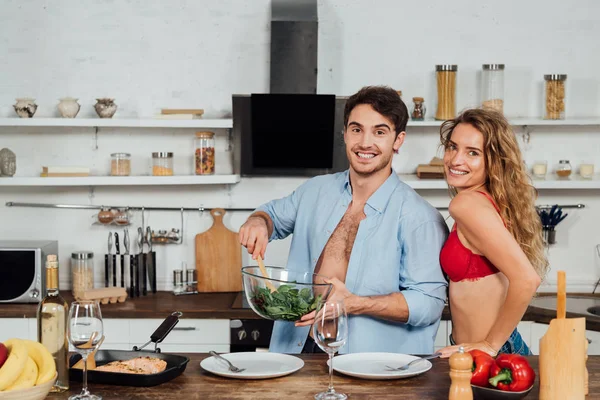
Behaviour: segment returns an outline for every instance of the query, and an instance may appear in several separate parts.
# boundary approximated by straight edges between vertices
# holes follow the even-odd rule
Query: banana
[[[47,382],[54,378],[56,371],[56,365],[52,354],[47,350],[45,346],[38,342],[24,339],[23,341],[27,347],[28,354],[36,364],[38,368],[38,376],[36,382],[36,386]]]
[[[21,374],[12,385],[5,389],[5,391],[17,390],[22,389],[29,388],[34,386],[38,377],[38,368],[36,364],[31,357],[28,356],[25,365],[23,372]]]
[[[3,343],[9,352],[8,358],[0,369],[0,391],[4,390],[13,384],[22,373],[25,367],[28,357],[28,351],[26,345],[19,339],[9,339]]]

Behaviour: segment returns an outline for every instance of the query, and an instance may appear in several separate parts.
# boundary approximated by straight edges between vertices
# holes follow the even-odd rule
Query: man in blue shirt
[[[410,354],[426,354],[432,352],[446,295],[447,284],[439,264],[439,254],[448,234],[448,229],[440,213],[400,179],[391,167],[393,155],[403,144],[408,116],[407,107],[392,88],[377,86],[363,88],[347,100],[344,113],[344,138],[350,169],[340,173],[314,177],[303,184],[287,197],[272,201],[259,207],[240,229],[240,241],[254,258],[263,257],[269,241],[293,235],[287,266],[291,270],[316,273],[328,277],[333,289],[330,299],[343,299],[347,310],[349,334],[347,343],[339,353],[364,352],[390,352]],[[310,327],[314,321],[314,311],[296,322],[276,321],[274,327],[269,351],[288,353],[318,352],[310,333]]]

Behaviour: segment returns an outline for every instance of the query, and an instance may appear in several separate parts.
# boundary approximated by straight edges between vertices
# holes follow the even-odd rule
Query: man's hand
[[[264,259],[264,256],[268,242],[268,226],[265,218],[258,216],[250,216],[240,229],[239,236],[241,245],[247,248],[248,252],[252,254],[252,258],[255,259],[259,256]]]
[[[348,290],[343,282],[336,278],[330,279],[324,279],[324,283],[329,283],[333,285],[332,291],[327,300],[327,302],[333,302],[341,299],[346,301],[355,295]],[[295,322],[295,326],[299,327],[304,326],[312,325],[315,321],[316,311],[313,311],[303,316],[302,316],[300,320]],[[346,312],[350,315],[350,311],[346,305]]]

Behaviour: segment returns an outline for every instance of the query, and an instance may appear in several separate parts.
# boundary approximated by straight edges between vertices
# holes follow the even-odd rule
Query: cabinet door
[[[130,341],[130,320],[124,319],[108,318],[110,319],[103,319],[103,326],[105,339],[101,347],[108,349],[127,350],[131,350]]]
[[[586,333],[586,337],[588,340],[588,349],[587,354],[590,355],[600,355],[600,332],[587,330]]]
[[[546,333],[548,328],[548,324],[538,323],[533,322],[531,326],[531,340],[530,349],[534,355],[539,355],[539,344],[540,340]]]
[[[17,338],[24,339],[29,338],[29,323],[28,319],[22,318],[2,318],[1,321],[2,326],[0,329],[0,342],[13,338]]]
[[[225,319],[181,319],[179,322],[166,338],[159,346],[164,351],[170,351],[167,349],[179,349],[174,351],[204,352],[213,348],[217,349],[225,347],[214,347],[217,346],[226,346],[229,350],[230,338],[229,320]],[[160,325],[164,321],[161,319],[136,319],[130,321],[130,344],[139,346],[150,340],[150,336]],[[172,345],[178,345],[176,348]]]
[[[434,343],[434,347],[435,351],[447,346],[448,344],[448,332],[447,328],[448,324],[448,321],[441,321],[436,335]]]

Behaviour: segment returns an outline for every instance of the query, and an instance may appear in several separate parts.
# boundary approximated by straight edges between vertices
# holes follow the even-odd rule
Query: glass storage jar
[[[153,152],[152,155],[153,165],[152,172],[153,176],[173,176],[173,152]]]
[[[545,83],[545,119],[557,120],[561,119],[565,119],[565,82],[567,78],[567,74],[551,74],[547,75],[544,75]]]
[[[195,152],[194,156],[195,168],[195,174],[197,175],[214,174],[215,170],[215,147],[214,132],[196,132],[195,137]]]
[[[77,251],[72,253],[71,258],[72,293],[75,298],[81,297],[86,290],[94,289],[94,275],[93,252],[89,251]]]
[[[424,120],[426,111],[426,107],[424,104],[424,98],[420,97],[413,97],[413,106],[411,110],[411,116],[412,120],[419,121],[420,121]]]
[[[482,108],[495,110],[499,112],[503,113],[504,85],[504,72],[505,64],[482,64],[482,84],[481,88]]]
[[[455,118],[456,114],[456,106],[455,102],[456,96],[456,83],[457,65],[445,65],[436,65],[437,97],[438,103],[435,118],[437,120],[446,120]]]
[[[111,153],[111,176],[129,176],[131,172],[131,159],[130,161],[131,155],[128,153]]]
[[[558,166],[556,170],[556,174],[561,178],[567,178],[571,175],[572,169],[569,160],[560,160]]]

